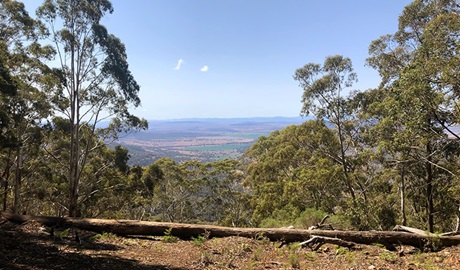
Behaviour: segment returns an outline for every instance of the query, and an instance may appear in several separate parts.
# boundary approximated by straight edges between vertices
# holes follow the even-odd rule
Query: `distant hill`
[[[151,164],[157,159],[164,157],[169,157],[179,162],[190,160],[198,160],[202,162],[207,162],[229,158],[239,158],[247,148],[248,148],[261,136],[265,136],[276,130],[284,129],[286,126],[300,124],[312,118],[305,117],[259,117],[257,118],[208,118],[165,120],[157,120],[149,121],[149,129],[141,132],[130,134],[119,139],[117,143],[127,148],[131,156],[130,161],[130,165],[138,165],[145,166]]]

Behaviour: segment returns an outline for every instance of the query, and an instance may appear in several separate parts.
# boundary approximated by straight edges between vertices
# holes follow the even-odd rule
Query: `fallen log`
[[[247,237],[256,239],[261,237],[265,237],[272,241],[295,242],[303,242],[315,236],[319,236],[333,238],[337,238],[345,241],[368,245],[373,244],[381,244],[385,246],[398,245],[408,245],[421,248],[436,242],[437,248],[460,245],[460,236],[437,236],[435,237],[424,235],[403,232],[389,231],[360,231],[316,230],[285,229],[267,228],[235,228],[207,225],[188,224],[123,220],[96,219],[82,218],[56,217],[17,215],[4,212],[0,212],[0,216],[9,221],[19,223],[23,223],[29,221],[35,221],[46,226],[53,227],[73,228],[101,233],[107,232],[122,236],[133,235],[164,236],[166,231],[169,230],[170,235],[186,239],[193,237],[197,237],[201,235],[208,234],[210,238],[236,236]]]

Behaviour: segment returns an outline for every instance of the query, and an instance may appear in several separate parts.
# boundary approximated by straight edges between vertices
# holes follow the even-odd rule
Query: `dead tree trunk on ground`
[[[7,220],[18,223],[23,223],[29,221],[35,221],[46,226],[57,227],[68,227],[100,233],[106,232],[123,236],[132,235],[164,236],[166,230],[170,230],[170,235],[179,237],[187,240],[191,238],[206,234],[210,237],[225,237],[236,236],[254,238],[266,237],[272,241],[297,242],[303,242],[315,236],[334,238],[349,242],[368,245],[373,244],[381,244],[388,247],[394,245],[408,245],[420,248],[425,247],[427,244],[435,242],[438,248],[451,246],[460,245],[460,236],[447,237],[428,234],[425,235],[412,233],[391,231],[353,231],[321,230],[282,229],[268,228],[235,228],[206,225],[138,221],[128,220],[89,219],[73,218],[67,218],[36,216],[20,215],[15,215],[4,212],[0,212],[0,216]]]

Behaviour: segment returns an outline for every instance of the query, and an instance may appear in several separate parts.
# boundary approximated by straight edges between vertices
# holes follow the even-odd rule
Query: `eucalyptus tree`
[[[455,153],[450,150],[458,137],[451,127],[458,124],[457,109],[458,94],[456,90],[458,86],[458,72],[456,67],[458,36],[457,26],[459,7],[456,0],[416,0],[404,8],[400,17],[398,31],[392,35],[386,35],[372,42],[370,46],[368,64],[378,70],[382,78],[380,89],[382,97],[379,101],[380,105],[375,104],[370,107],[377,108],[382,119],[375,125],[378,130],[391,130],[382,126],[392,125],[392,134],[381,138],[381,142],[393,151],[397,167],[401,175],[401,188],[404,189],[404,178],[407,172],[414,171],[411,176],[422,181],[418,185],[424,193],[422,206],[415,200],[416,208],[425,209],[425,221],[430,232],[434,230],[435,199],[436,189],[447,173],[450,182],[458,178],[448,167],[445,157]]]
[[[9,115],[8,100],[17,93],[17,89],[16,85],[11,77],[10,72],[6,68],[5,64],[6,48],[2,48],[2,50],[0,53],[1,58],[0,63],[0,146],[2,151],[3,148],[11,145],[12,141],[11,131],[8,129],[10,120]],[[8,182],[10,172],[12,151],[9,149],[8,154],[2,155],[2,165],[5,164],[5,168],[1,175],[0,182],[0,195],[3,190],[3,192],[3,211],[5,211],[7,207],[7,195],[9,183]],[[5,45],[2,39],[1,46]]]
[[[14,95],[2,96],[2,124],[8,123],[8,139],[5,169],[3,173],[5,181],[9,179],[10,171],[14,166],[14,195],[13,212],[18,212],[22,178],[29,175],[24,174],[24,170],[31,166],[38,154],[42,121],[50,114],[47,95],[42,88],[55,82],[54,72],[45,63],[53,54],[52,47],[45,45],[40,45],[39,40],[44,34],[43,25],[38,21],[30,17],[21,2],[5,0],[0,3],[0,60],[3,85],[8,86],[2,88],[11,94],[14,89]],[[6,192],[3,203],[6,209]]]
[[[132,194],[127,194],[134,191],[130,189],[129,180],[125,171],[120,171],[119,164],[116,159],[117,152],[106,146],[96,148],[88,157],[89,162],[85,167],[82,173],[82,178],[87,179],[91,179],[91,181],[82,181],[79,187],[80,197],[78,210],[82,217],[92,217],[118,218],[117,213],[127,205],[132,204],[131,198],[133,198]]]
[[[151,178],[151,182],[147,185],[153,189],[153,196],[152,200],[156,205],[156,213],[159,214],[162,221],[177,222],[181,222],[190,221],[197,218],[194,206],[197,200],[197,194],[201,181],[199,177],[201,168],[201,164],[196,161],[190,161],[180,164],[169,158],[161,158],[148,168],[146,172]]]
[[[79,202],[78,215],[84,217],[100,217],[115,218],[122,217],[124,210],[131,209],[131,204],[135,204],[140,176],[132,179],[126,170],[127,166],[127,151],[122,147],[117,147],[113,150],[104,145],[89,152],[87,158],[88,162],[81,174],[86,181],[80,181],[79,192]],[[67,135],[71,126],[69,120],[62,117],[54,117],[51,123],[44,125],[43,143],[47,151],[41,153],[41,158],[35,161],[34,170],[27,173],[32,173],[35,181],[29,183],[25,191],[27,195],[36,199],[35,205],[29,204],[30,214],[43,214],[57,216],[62,216],[68,213],[66,202],[68,197],[67,164],[63,163],[70,157],[69,149],[70,141]],[[89,126],[81,126],[81,132],[85,138],[98,139]],[[82,147],[86,147],[86,143],[93,141],[87,139],[82,142]]]
[[[344,196],[341,178],[342,166],[334,160],[340,154],[340,145],[333,131],[327,127],[322,120],[312,120],[297,126],[290,126],[280,131],[275,131],[267,137],[263,136],[246,151],[244,157],[246,161],[246,175],[245,184],[252,190],[251,199],[251,205],[253,209],[252,222],[257,225],[266,218],[272,218],[275,211],[285,212],[291,218],[296,219],[305,209],[312,208],[332,213],[335,207],[343,206]]]
[[[343,178],[347,192],[351,197],[354,203],[356,203],[356,197],[353,185],[352,175],[353,167],[347,155],[349,145],[345,138],[347,119],[350,115],[347,111],[346,100],[344,97],[345,93],[357,80],[357,76],[353,69],[351,59],[338,55],[326,57],[323,65],[312,63],[307,64],[303,67],[296,70],[294,78],[303,90],[302,102],[303,106],[300,114],[307,115],[312,113],[319,119],[323,119],[335,125],[340,146],[340,153],[335,160],[340,163],[342,167]]]
[[[141,104],[138,94],[140,88],[129,69],[125,46],[117,37],[111,34],[100,22],[105,15],[114,12],[111,2],[107,0],[45,0],[43,4],[37,11],[38,17],[48,25],[49,39],[57,53],[56,57],[61,81],[61,86],[54,89],[53,105],[56,112],[66,117],[70,124],[70,128],[67,135],[69,139],[69,157],[67,161],[67,178],[69,185],[69,198],[68,209],[70,217],[77,215],[79,191],[79,186],[90,152],[102,146],[106,140],[116,138],[119,133],[134,129],[147,128],[147,122],[129,113],[129,106],[137,107]],[[99,122],[111,118],[112,122],[106,129],[98,126]],[[86,137],[82,132],[83,127],[88,127],[91,134],[96,134],[96,138],[92,136]]]
[[[12,141],[11,131],[8,129],[10,120],[9,115],[9,110],[7,105],[9,99],[17,93],[17,88],[9,72],[4,64],[5,60],[4,57],[6,52],[2,50],[1,54],[2,58],[0,61],[0,143],[1,151],[2,149],[11,145]],[[0,182],[0,194],[3,192],[3,211],[5,211],[7,207],[7,195],[9,183],[8,182],[10,172],[12,151],[10,149],[7,154],[2,155],[2,165],[5,164],[5,168],[1,175]]]
[[[8,142],[9,136],[7,135],[8,131],[9,116],[8,109],[5,105],[7,104],[7,100],[11,97],[16,94],[17,90],[15,84],[12,79],[10,74],[6,68],[2,61],[0,61],[0,100],[2,105],[0,109],[0,145],[3,147],[9,144]]]
[[[197,206],[202,220],[210,222],[216,222],[221,225],[243,227],[249,225],[251,210],[249,200],[251,195],[249,189],[243,186],[243,181],[246,174],[240,168],[240,162],[236,160],[225,159],[225,160],[218,161],[202,164],[197,178],[202,179],[198,194],[199,202]]]

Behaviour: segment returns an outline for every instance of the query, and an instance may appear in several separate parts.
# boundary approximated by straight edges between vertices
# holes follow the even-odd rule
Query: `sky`
[[[374,40],[385,34],[392,34],[397,30],[398,18],[404,7],[412,1],[406,0],[329,0],[323,1],[303,0],[113,0],[114,13],[106,15],[102,22],[110,32],[120,38],[127,50],[129,67],[140,87],[141,107],[132,111],[136,115],[151,120],[191,118],[216,118],[294,116],[300,115],[302,90],[293,78],[296,69],[308,63],[322,64],[326,57],[338,54],[349,57],[358,76],[358,82],[353,85],[352,90],[364,90],[376,87],[380,80],[377,72],[364,64],[368,54],[368,46]],[[24,0],[31,14],[42,1],[36,0]]]

